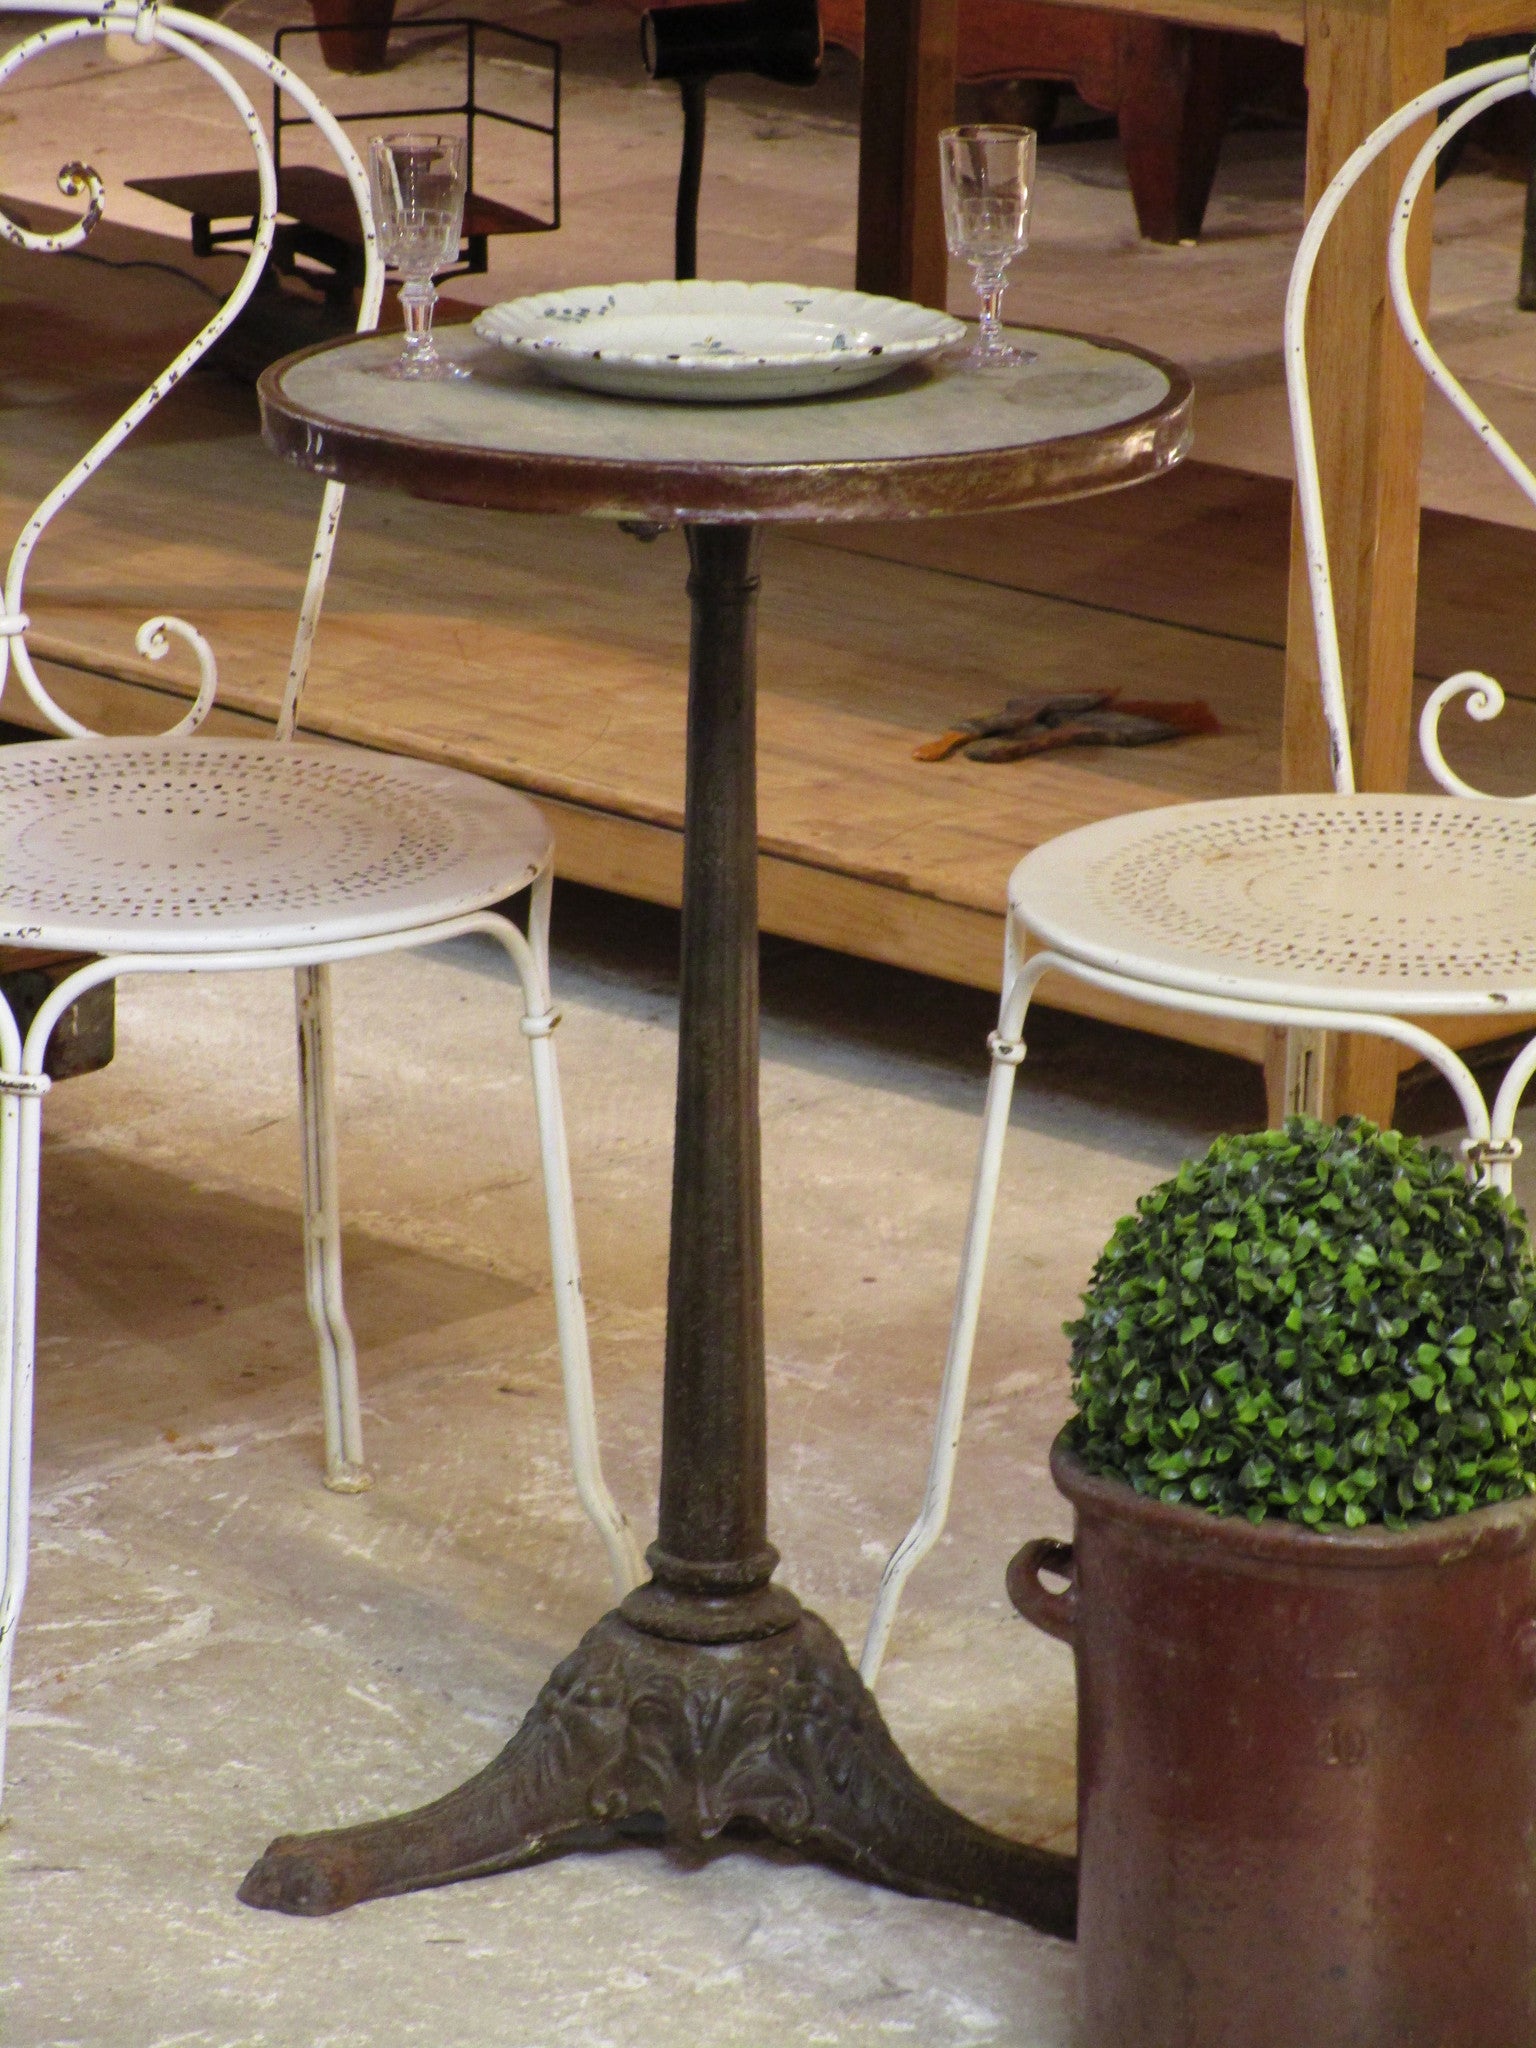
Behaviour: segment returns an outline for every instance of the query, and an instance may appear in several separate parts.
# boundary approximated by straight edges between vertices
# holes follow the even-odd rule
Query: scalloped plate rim
[[[473,323],[476,334],[536,363],[556,377],[591,388],[650,387],[659,396],[703,395],[701,385],[783,385],[787,379],[794,394],[871,381],[951,345],[963,336],[964,324],[945,313],[884,295],[861,293],[850,288],[739,280],[659,280],[568,288],[530,294],[485,309]],[[702,305],[679,304],[679,312],[708,316],[710,294],[721,295],[720,314],[744,310],[742,302],[774,294],[813,303],[835,302],[851,320],[865,309],[864,330],[877,329],[873,339],[841,349],[788,348],[745,354],[710,356],[585,346],[590,330],[549,328],[552,306],[621,293],[700,298]],[[910,330],[879,335],[876,323],[882,311]],[[509,318],[539,323],[532,331],[508,331]],[[640,313],[644,305],[617,309]]]

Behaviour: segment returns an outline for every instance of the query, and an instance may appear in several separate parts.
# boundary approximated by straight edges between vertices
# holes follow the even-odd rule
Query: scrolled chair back
[[[13,666],[18,685],[56,731],[71,737],[91,737],[93,732],[56,703],[39,677],[28,647],[25,581],[34,550],[51,521],[229,328],[255,291],[273,245],[278,197],[272,146],[234,64],[259,72],[296,102],[327,140],[350,187],[363,231],[364,269],[358,331],[376,327],[384,280],[366,171],[348,135],[307,83],[271,53],[219,22],[152,0],[104,0],[83,9],[48,0],[6,0],[7,13],[63,17],[24,37],[0,58],[0,88],[42,53],[77,41],[120,37],[164,49],[192,64],[216,85],[239,116],[255,160],[259,193],[252,247],[235,289],[181,352],[94,443],[31,514],[11,551],[0,606],[0,705]],[[292,736],[343,505],[343,486],[332,483],[325,488],[277,726],[279,739]],[[191,622],[161,613],[145,621],[136,634],[137,652],[149,661],[162,660],[175,640],[190,649],[197,663],[198,687],[192,706],[164,737],[188,736],[202,725],[215,701],[219,671],[212,647]],[[57,173],[60,193],[87,201],[80,219],[52,235],[31,231],[0,210],[0,239],[41,255],[78,249],[104,215],[104,181],[90,165],[71,161]]]
[[[1399,191],[1388,241],[1387,266],[1392,303],[1405,339],[1421,367],[1526,497],[1536,504],[1536,477],[1445,364],[1429,339],[1413,299],[1408,277],[1407,246],[1415,205],[1440,153],[1478,116],[1503,100],[1536,91],[1536,52],[1499,59],[1468,70],[1418,95],[1385,121],[1354,151],[1324,192],[1307,223],[1292,270],[1286,306],[1284,348],[1300,507],[1325,717],[1329,730],[1335,788],[1343,794],[1355,790],[1347,704],[1328,553],[1307,368],[1306,317],[1309,293],[1318,257],[1332,222],[1359,179],[1385,150],[1421,121],[1460,100],[1418,151]],[[1474,798],[1486,795],[1459,777],[1444,759],[1438,731],[1441,714],[1450,701],[1464,696],[1466,713],[1481,723],[1499,716],[1506,700],[1500,684],[1480,671],[1462,671],[1441,682],[1427,700],[1419,721],[1419,747],[1431,776],[1448,793]]]

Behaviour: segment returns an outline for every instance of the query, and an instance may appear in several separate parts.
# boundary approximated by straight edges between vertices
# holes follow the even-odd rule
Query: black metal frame
[[[697,221],[706,131],[708,82],[716,76],[743,73],[802,87],[814,84],[819,76],[823,45],[817,0],[712,0],[712,4],[650,9],[640,17],[641,58],[651,78],[674,80],[680,88],[684,128],[675,217],[675,278],[682,282],[697,276]]]
[[[332,112],[341,124],[439,116],[462,117],[465,123],[466,188],[473,195],[475,123],[482,118],[548,137],[550,144],[552,218],[535,222],[527,231],[555,231],[561,226],[561,147],[562,47],[559,41],[473,17],[435,17],[396,24],[397,30],[463,30],[465,41],[465,88],[462,100],[432,104]],[[478,43],[487,34],[546,53],[550,63],[550,119],[547,124],[478,104],[477,94]],[[281,228],[274,254],[279,270],[293,271],[295,255],[306,255],[336,273],[339,287],[349,293],[361,277],[361,261],[356,250],[319,230],[300,223]],[[250,240],[250,224],[215,230],[210,219],[193,215],[192,244],[195,255],[210,256],[219,247]],[[281,182],[283,130],[314,126],[309,116],[284,114],[282,88],[274,85],[272,121],[274,168]],[[463,258],[442,276],[482,274],[488,269],[488,235],[467,234]],[[275,32],[272,53],[280,59],[286,39],[319,36],[320,28],[312,24],[290,24]]]
[[[466,190],[474,192],[474,140],[476,120],[485,119],[547,136],[550,140],[552,217],[541,226],[548,232],[561,226],[561,131],[562,45],[557,41],[476,17],[439,17],[396,23],[392,33],[419,29],[422,33],[461,29],[465,35],[465,89],[462,101],[342,112],[331,110],[340,124],[446,115],[464,118]],[[479,105],[476,93],[478,39],[488,34],[545,52],[550,60],[550,121],[546,124]],[[281,88],[273,86],[273,133],[274,163],[280,179],[283,130],[314,125],[307,115],[284,115]],[[487,235],[466,236],[467,258],[444,275],[483,274],[488,266]],[[322,30],[315,24],[294,24],[279,29],[274,35],[273,54],[281,59],[284,42],[293,37],[318,37]]]

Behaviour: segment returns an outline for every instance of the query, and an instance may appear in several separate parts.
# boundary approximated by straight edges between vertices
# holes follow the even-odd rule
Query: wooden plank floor
[[[986,987],[998,984],[1006,874],[1023,851],[1067,829],[1125,808],[1272,789],[1277,781],[1287,490],[1272,480],[1193,466],[1148,487],[1047,511],[941,525],[781,531],[769,539],[762,606],[761,810],[765,928]],[[645,545],[602,525],[457,512],[382,494],[352,493],[302,722],[310,732],[452,762],[528,789],[552,811],[563,874],[656,901],[678,900],[687,619],[680,537]],[[222,704],[264,720],[276,706],[318,487],[269,458],[251,433],[248,399],[211,377],[190,382],[144,438],[113,461],[42,544],[28,592],[36,645],[70,708],[119,730],[164,721],[127,683],[178,686],[132,654],[133,630],[151,609],[180,612],[209,636],[222,658]],[[1113,683],[1132,696],[1205,696],[1223,721],[1222,736],[1134,752],[1080,753],[1002,766],[912,761],[917,742],[1024,689],[1079,687]],[[1536,564],[1536,536],[1432,514],[1426,525],[1420,644],[1431,675],[1476,658],[1536,697],[1536,640],[1522,611]],[[1,513],[11,531],[60,468],[62,424],[83,444],[85,416],[43,405],[9,421]],[[1536,703],[1518,701],[1497,733],[1472,732],[1462,758],[1478,776],[1505,787],[1536,754]],[[1258,1058],[1262,1035],[1243,1026],[1184,1019],[1179,1034]],[[1108,1004],[1085,990],[1047,987],[1048,999],[1168,1030],[1168,1016]],[[0,714],[26,718],[13,684]]]
[[[1152,488],[1085,499],[1043,513],[990,517],[943,525],[872,526],[824,535],[829,544],[1199,630],[1220,637],[1284,644],[1291,488],[1279,479],[1191,461]],[[1466,667],[1482,668],[1499,678],[1511,694],[1536,700],[1536,635],[1528,596],[1536,570],[1536,532],[1429,509],[1422,514],[1416,664],[1422,678],[1436,680]],[[1536,779],[1536,761],[1523,746],[1520,751]]]

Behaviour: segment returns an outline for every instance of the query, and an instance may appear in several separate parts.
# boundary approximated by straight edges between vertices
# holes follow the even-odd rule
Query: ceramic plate
[[[961,340],[964,326],[943,313],[903,301],[850,291],[783,284],[697,281],[586,287],[531,296],[490,308],[475,321],[475,333],[532,360],[560,381],[623,396],[717,403],[804,397],[874,381]]]

